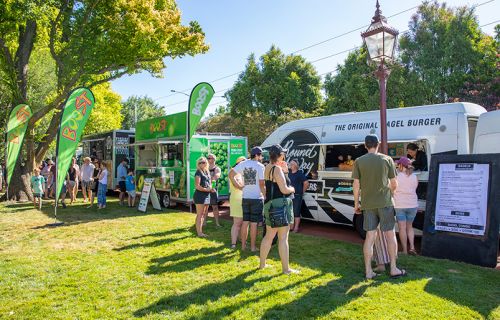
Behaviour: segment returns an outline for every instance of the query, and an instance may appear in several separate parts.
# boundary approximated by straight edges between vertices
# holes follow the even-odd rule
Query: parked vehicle
[[[304,119],[286,123],[273,132],[263,143],[264,148],[277,143],[288,149],[287,160],[297,159],[300,167],[311,179],[309,189],[304,197],[303,218],[330,223],[353,225],[359,233],[363,235],[361,215],[354,215],[351,172],[353,160],[366,153],[364,146],[364,139],[366,135],[374,133],[379,134],[379,111],[368,111],[370,112],[347,113]],[[469,154],[472,150],[476,128],[479,116],[487,111],[483,107],[469,103],[451,103],[446,104],[412,107],[387,110],[387,118],[389,153],[395,160],[402,156],[406,156],[406,148],[409,143],[415,143],[426,153],[428,165],[433,154]],[[414,222],[414,227],[421,230],[423,226],[423,219],[429,174],[428,171],[416,171],[419,181],[417,192],[419,200],[419,213]]]
[[[473,154],[496,153],[500,153],[500,110],[482,113],[479,118],[478,123],[476,130],[474,143]]]
[[[136,166],[136,178],[138,192],[142,190],[145,178],[154,177],[154,185],[161,203],[165,207],[173,206],[176,202],[191,204],[194,192],[194,175],[196,171],[196,162],[199,157],[212,153],[216,155],[216,163],[221,168],[222,174],[217,186],[219,194],[219,200],[223,201],[229,199],[229,185],[228,174],[230,169],[235,163],[238,157],[247,155],[247,138],[228,134],[194,134],[188,142],[187,133],[187,111],[174,114],[146,120],[137,123],[135,148],[137,157]]]
[[[114,130],[107,132],[83,137],[81,143],[82,149],[81,156],[87,156],[94,157],[106,163],[108,170],[108,190],[115,190],[118,184],[117,169],[118,166],[126,157],[129,161],[129,167],[134,168],[135,160],[133,147],[131,147],[135,140],[135,130]]]

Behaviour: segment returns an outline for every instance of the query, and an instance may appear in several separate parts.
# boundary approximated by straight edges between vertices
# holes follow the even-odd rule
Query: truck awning
[[[322,143],[302,144],[298,146],[317,146],[346,145],[353,145],[364,144],[364,141],[347,141],[345,142],[336,142]],[[422,138],[422,139],[401,140],[389,140],[388,143],[408,143],[417,141],[422,140],[427,140]]]
[[[151,141],[137,142],[130,144],[124,144],[121,146],[135,146],[146,145],[165,144],[178,144],[183,142],[181,141],[171,141],[161,140],[159,141]]]

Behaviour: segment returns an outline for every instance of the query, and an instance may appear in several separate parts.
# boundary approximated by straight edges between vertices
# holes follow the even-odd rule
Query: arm
[[[361,214],[361,208],[359,204],[360,185],[359,179],[354,179],[353,184],[353,190],[354,200],[355,204],[354,207],[355,214]]]
[[[234,187],[235,187],[240,190],[242,190],[244,186],[244,185],[240,183],[236,180],[235,179],[236,174],[237,174],[235,170],[233,169],[231,169],[229,173],[229,178]],[[262,191],[262,188],[261,189]]]
[[[309,181],[306,179],[303,183],[303,191],[305,194],[309,186]]]
[[[289,187],[286,185],[286,181],[283,172],[281,168],[277,166],[276,165],[274,170],[273,177],[275,182],[277,183],[280,190],[282,194],[290,194],[295,192],[295,190],[293,187]]]
[[[199,176],[195,176],[195,189],[202,192],[210,192],[211,190],[211,188],[205,188],[200,185],[201,178]]]
[[[392,178],[389,180],[390,184],[390,188],[392,193],[394,194],[394,193],[396,189],[398,184],[396,178]]]
[[[265,197],[266,191],[265,184],[265,180],[259,180],[259,185],[262,196]]]
[[[221,169],[218,167],[217,166],[215,170],[214,177],[211,179],[214,181],[219,179],[221,175]]]

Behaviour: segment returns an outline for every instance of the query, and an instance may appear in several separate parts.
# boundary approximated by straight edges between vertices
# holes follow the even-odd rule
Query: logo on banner
[[[309,131],[301,130],[292,133],[283,139],[280,145],[284,148],[288,150],[286,157],[286,161],[297,160],[299,165],[299,170],[303,171],[306,176],[312,171],[317,171],[319,159],[319,146],[312,146],[309,144],[315,144],[319,142],[318,137]]]
[[[61,136],[67,139],[72,141],[76,141],[77,132],[82,120],[86,113],[87,107],[92,104],[91,100],[86,96],[87,92],[85,91],[76,98],[75,106],[75,110],[71,114],[67,120],[68,124],[63,127],[61,131]]]
[[[197,97],[194,108],[193,107],[192,113],[198,116],[201,116],[203,105],[206,99],[209,92],[205,87],[202,87],[199,91],[198,97]]]

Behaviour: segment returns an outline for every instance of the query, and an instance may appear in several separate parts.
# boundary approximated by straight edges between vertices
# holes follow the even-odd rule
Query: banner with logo
[[[94,97],[92,93],[89,89],[81,87],[72,91],[69,97],[66,101],[61,117],[60,128],[57,139],[56,156],[57,173],[56,184],[56,204],[73,157],[82,135],[85,126],[94,105]]]
[[[32,115],[32,111],[30,107],[24,104],[20,104],[14,108],[11,112],[8,120],[7,131],[7,157],[6,161],[7,177],[7,184],[9,185],[11,180],[18,157],[21,149],[28,123]]]
[[[205,111],[215,92],[213,88],[210,84],[205,82],[201,82],[194,87],[191,93],[189,101],[188,118],[188,143],[194,134],[199,123],[204,114]]]

